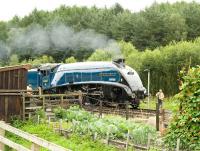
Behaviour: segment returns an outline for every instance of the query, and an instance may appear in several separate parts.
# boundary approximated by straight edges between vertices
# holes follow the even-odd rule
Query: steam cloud
[[[0,41],[0,59],[6,59],[8,55],[10,52],[10,48],[2,41]]]
[[[118,56],[122,54],[120,54],[120,49],[116,41],[113,40],[102,34],[99,34],[94,31],[89,29],[80,31],[81,32],[76,32],[70,27],[66,26],[63,24],[51,24],[45,28],[39,25],[32,25],[26,28],[27,29],[15,28],[11,29],[9,37],[9,42],[8,42],[11,50],[15,50],[24,51],[31,50],[34,52],[38,53],[42,53],[49,50],[50,48],[54,51],[59,50],[64,50],[68,49],[75,50],[80,50],[81,48],[90,49],[102,49],[111,51],[113,53]],[[6,50],[8,52],[6,47],[0,43],[0,54],[4,54]]]

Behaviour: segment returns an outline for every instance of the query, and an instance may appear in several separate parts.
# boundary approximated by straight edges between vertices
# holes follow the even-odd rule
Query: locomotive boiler
[[[65,93],[71,91],[80,91],[90,97],[87,98],[95,98],[93,99],[85,99],[90,103],[95,104],[99,99],[104,100],[108,102],[121,103],[123,104],[125,101],[129,101],[133,107],[139,107],[139,100],[144,98],[146,91],[138,74],[135,70],[128,66],[124,64],[124,59],[118,59],[118,60],[111,62],[97,61],[99,62],[83,62],[64,64],[48,64],[42,65],[38,68],[29,70],[28,75],[28,82],[34,90],[40,86],[45,93]]]

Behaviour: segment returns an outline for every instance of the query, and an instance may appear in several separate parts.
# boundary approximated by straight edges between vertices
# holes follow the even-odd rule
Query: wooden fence
[[[47,109],[53,109],[53,108],[61,106],[61,107],[65,108],[69,107],[70,104],[75,103],[77,104],[78,102],[81,106],[82,104],[82,100],[83,94],[79,92],[70,92],[72,93],[64,94],[52,94],[34,95],[28,95],[24,93],[22,97],[23,111],[22,110],[23,116],[23,120],[24,120],[28,117],[33,116],[31,115],[36,113],[34,112],[38,109],[43,109],[45,112],[46,110]]]
[[[3,122],[5,121],[0,121],[0,150],[4,151],[4,145],[6,145],[18,151],[39,151],[41,147],[43,147],[49,150],[54,151],[72,151],[70,150],[65,148],[50,142],[43,139],[35,136],[23,131],[9,125],[5,123]],[[32,144],[31,149],[25,147],[12,141],[5,137],[4,138],[5,132],[6,131],[10,132],[27,140],[31,142],[32,142]]]
[[[0,120],[5,120],[3,121],[9,122],[11,120],[12,116],[17,116],[22,118],[23,105],[22,102],[22,97],[24,93],[27,93],[27,90],[23,89],[25,90],[9,89],[0,89]],[[32,93],[38,93],[38,91],[32,91]]]

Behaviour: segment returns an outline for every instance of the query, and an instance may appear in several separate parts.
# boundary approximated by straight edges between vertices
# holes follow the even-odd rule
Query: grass
[[[53,129],[48,127],[46,124],[37,124],[29,123],[24,125],[19,129],[23,129],[21,130],[28,132],[46,140],[54,143],[64,147],[68,149],[70,149],[74,151],[116,151],[117,149],[113,147],[100,143],[102,142],[92,140],[89,136],[85,135],[84,136],[80,136],[75,134],[70,135],[70,137],[69,138],[65,138],[65,137],[53,132]],[[32,147],[31,146],[31,142],[29,142],[25,140],[10,133],[7,133],[6,136],[11,140],[28,148]],[[7,151],[11,151],[13,150],[7,147],[6,150]],[[43,148],[40,150],[45,151],[47,150]]]
[[[163,102],[163,109],[164,109],[172,111],[177,111],[178,109],[178,102],[176,101],[172,98],[165,98]],[[150,97],[149,105],[149,109],[156,109],[156,105],[157,99],[156,97]],[[146,97],[142,102],[141,100],[140,107],[142,109],[148,109],[148,101]]]

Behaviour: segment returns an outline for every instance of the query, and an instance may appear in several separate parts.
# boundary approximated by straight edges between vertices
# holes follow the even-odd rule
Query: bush
[[[200,150],[200,98],[200,66],[196,67],[198,68],[194,68],[190,69],[187,75],[183,77],[183,82],[180,93],[176,95],[176,100],[177,98],[180,102],[180,112],[176,113],[168,129],[168,131],[166,135],[165,140],[166,143],[169,148],[175,148],[177,139],[180,138],[180,147],[185,150]]]

